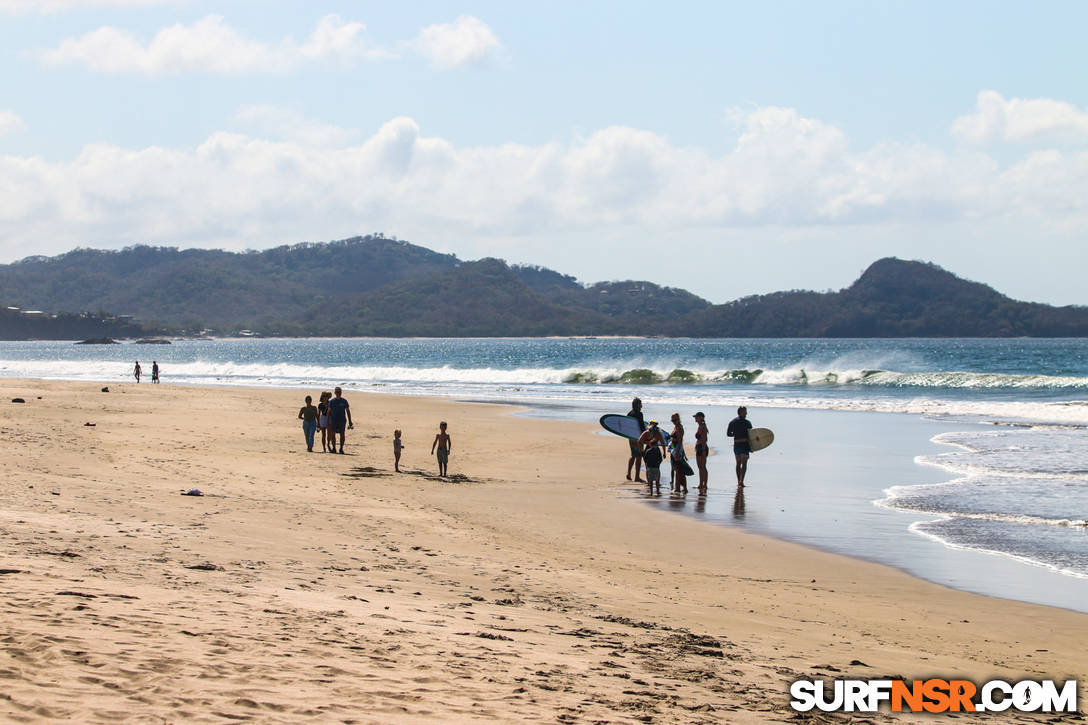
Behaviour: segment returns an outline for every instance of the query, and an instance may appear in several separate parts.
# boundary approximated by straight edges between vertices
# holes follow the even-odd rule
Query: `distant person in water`
[[[660,493],[660,467],[667,455],[667,449],[663,434],[659,428],[656,420],[650,420],[646,432],[645,430],[637,441],[642,449],[642,455],[646,468],[646,479],[651,493]]]
[[[137,360],[134,367],[133,374],[137,383],[139,383],[141,378],[142,370],[139,361]]]
[[[319,398],[319,403],[317,407],[319,413],[318,426],[321,431],[321,439],[323,452],[331,451],[333,444],[333,440],[329,426],[328,413],[328,401],[331,397],[331,392],[323,391]]]
[[[698,426],[695,435],[695,450],[696,460],[699,476],[699,485],[698,489],[700,493],[706,493],[708,485],[708,470],[706,464],[709,451],[708,440],[708,428],[705,421],[705,416],[703,412],[697,412],[694,416]]]
[[[632,480],[631,472],[633,466],[635,474],[634,481],[641,482],[640,474],[642,459],[642,452],[640,443],[636,440],[629,440],[630,455],[627,465],[626,480]],[[646,426],[642,410],[642,401],[637,397],[632,400],[632,409],[629,411],[628,416],[636,419],[638,422],[640,433],[646,431]]]
[[[302,425],[306,442],[308,452],[313,452],[313,449],[319,414],[318,409],[312,403],[312,397],[308,395],[305,398],[305,405],[299,411],[298,418],[303,421]]]
[[[336,453],[336,436],[339,435],[339,453],[344,454],[345,429],[353,429],[350,408],[348,402],[342,395],[341,387],[336,387],[332,398],[328,401],[330,434],[329,447],[329,452]]]
[[[674,476],[673,491],[687,493],[686,474],[686,455],[684,449],[684,430],[679,413],[672,413],[671,420],[674,426],[671,434],[670,443],[672,450],[671,465]]]
[[[157,384],[160,382],[159,377],[160,371],[158,366],[157,361],[153,361],[152,372],[152,383]]]
[[[728,424],[727,435],[733,438],[733,446],[736,462],[736,471],[738,486],[743,487],[750,452],[749,431],[753,426],[747,418],[747,408],[742,406],[737,409],[737,416]]]
[[[401,430],[397,428],[394,432],[393,443],[393,449],[395,465],[395,471],[400,473],[399,465],[402,449],[404,446],[401,439]]]
[[[435,455],[437,450],[437,458],[440,476],[447,476],[449,454],[452,447],[452,438],[447,432],[447,423],[444,421],[440,423],[440,429],[434,440],[431,453]]]

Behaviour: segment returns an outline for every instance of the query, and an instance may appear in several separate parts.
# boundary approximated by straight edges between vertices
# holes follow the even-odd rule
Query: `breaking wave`
[[[693,370],[681,368],[655,370],[648,368],[634,368],[621,371],[608,369],[573,370],[567,373],[561,382],[583,384],[608,384],[612,383],[641,385],[664,384],[700,384],[841,385],[859,385],[895,388],[990,389],[1005,389],[1088,390],[1088,378],[1067,376],[1029,375],[965,372],[904,372],[862,369],[852,370],[815,370],[798,367],[767,369],[754,367],[722,370]]]
[[[459,383],[619,385],[729,385],[814,386],[863,386],[904,389],[949,389],[1088,390],[1088,377],[965,372],[902,372],[874,369],[819,370],[800,366],[777,368],[750,367],[726,369],[608,366],[559,368],[545,367],[425,367],[374,365],[322,365],[291,362],[255,363],[194,361],[169,363],[169,372],[173,378],[246,381],[265,380],[300,381],[333,379],[366,382],[442,382]],[[0,360],[0,377],[47,377],[106,380],[127,377],[132,363],[106,360]]]

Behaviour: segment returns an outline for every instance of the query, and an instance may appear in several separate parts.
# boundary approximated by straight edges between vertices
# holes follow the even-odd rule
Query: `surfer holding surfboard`
[[[644,447],[657,446],[659,440],[667,445],[672,454],[673,472],[680,475],[678,481],[674,482],[674,490],[686,492],[686,476],[695,475],[683,452],[682,444],[684,431],[677,412],[671,418],[675,426],[672,435],[655,427],[654,436],[643,436],[647,431],[641,409],[641,400],[635,399],[631,415],[607,414],[601,416],[600,423],[604,429],[614,434],[628,439],[633,460],[629,460],[628,477],[630,481],[630,466],[641,464]],[[727,435],[733,439],[738,487],[743,487],[750,453],[764,449],[774,442],[774,433],[768,428],[755,428],[747,418],[747,408],[743,406],[738,409],[738,415],[728,424]],[[706,456],[709,452],[705,437],[696,435],[696,456]],[[698,412],[695,416],[701,427],[705,424],[705,417]],[[637,466],[635,472],[637,481],[640,470]],[[701,478],[701,493],[706,489]],[[706,463],[700,466],[701,473]]]
[[[742,406],[737,409],[737,417],[728,424],[727,435],[733,438],[733,446],[736,462],[736,473],[739,487],[743,487],[749,456],[751,450],[749,438],[749,432],[753,427],[752,423],[747,419],[747,408]]]
[[[641,399],[636,397],[632,401],[632,408],[628,415],[629,418],[633,418],[638,423],[638,432],[633,438],[629,440],[630,456],[627,465],[627,469],[626,480],[632,480],[631,471],[633,465],[635,474],[634,481],[639,482],[644,481],[640,476],[642,461],[642,449],[641,445],[638,441],[639,436],[646,430],[646,426],[642,410],[642,403]]]

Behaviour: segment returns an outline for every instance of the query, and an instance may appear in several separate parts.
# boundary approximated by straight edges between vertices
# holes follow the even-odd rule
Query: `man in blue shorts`
[[[340,436],[339,453],[344,454],[345,424],[347,429],[352,429],[353,425],[348,401],[342,397],[342,390],[337,386],[334,390],[334,397],[328,401],[329,419],[328,423],[331,433],[331,439],[330,452],[337,453],[335,443],[336,433]]]
[[[754,425],[746,418],[747,412],[746,407],[742,406],[737,409],[737,416],[728,424],[727,435],[733,438],[733,446],[736,462],[736,473],[739,487],[743,487],[750,451],[748,432]]]

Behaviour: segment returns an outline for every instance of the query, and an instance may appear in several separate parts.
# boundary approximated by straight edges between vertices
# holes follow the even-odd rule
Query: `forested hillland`
[[[6,305],[72,314],[66,319],[99,320],[125,320],[124,329],[192,334],[209,328],[222,335],[246,329],[268,336],[452,336],[628,335],[717,337],[919,337],[1088,336],[1088,307],[1059,307],[1013,300],[985,285],[960,278],[932,264],[888,258],[875,261],[851,286],[836,292],[789,291],[748,297],[717,305],[684,290],[640,280],[587,283],[542,267],[510,265],[499,259],[465,261],[409,243],[375,235],[334,242],[285,246],[254,253],[138,246],[116,251],[80,249],[54,257],[33,257],[0,267],[0,300]],[[55,321],[36,329],[34,320],[20,313],[0,317],[0,339],[67,336]]]

